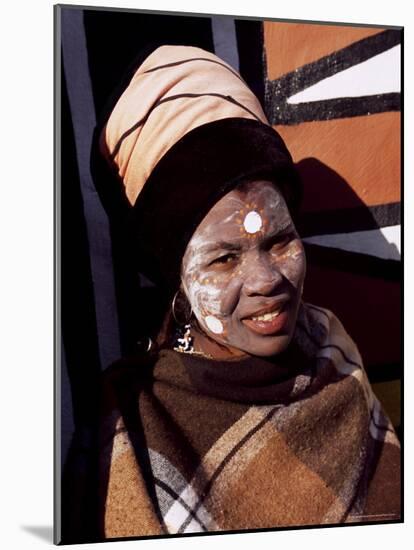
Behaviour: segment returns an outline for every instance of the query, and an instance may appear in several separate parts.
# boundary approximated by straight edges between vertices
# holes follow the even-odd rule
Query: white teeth
[[[271,312],[258,316],[252,316],[251,319],[255,321],[268,321],[272,320],[277,317],[280,313],[282,308],[279,308],[281,309]]]

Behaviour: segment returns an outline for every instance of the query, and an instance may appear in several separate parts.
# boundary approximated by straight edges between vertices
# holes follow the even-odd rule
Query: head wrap
[[[156,279],[161,279],[172,288],[178,284],[181,261],[187,244],[197,226],[214,203],[241,181],[261,177],[289,183],[288,187],[292,189],[297,185],[291,157],[279,135],[269,124],[258,100],[237,72],[214,54],[195,47],[179,46],[162,46],[149,55],[139,67],[116,104],[100,136],[100,149],[123,183],[127,199],[134,208],[138,241],[140,252],[145,254],[145,272]],[[288,200],[297,195],[287,192]]]

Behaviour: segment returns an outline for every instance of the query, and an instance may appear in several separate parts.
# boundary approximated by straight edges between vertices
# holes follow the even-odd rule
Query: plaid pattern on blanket
[[[122,360],[105,373],[99,457],[101,537],[105,538],[250,529],[351,522],[400,520],[400,448],[394,429],[370,387],[357,348],[335,316],[327,310],[304,303],[301,308],[294,339],[288,351],[277,358],[277,363],[250,357],[222,362],[167,350],[162,351],[154,366],[148,370],[136,361]]]

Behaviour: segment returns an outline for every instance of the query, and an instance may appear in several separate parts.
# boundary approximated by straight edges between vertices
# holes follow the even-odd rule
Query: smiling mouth
[[[254,321],[260,321],[265,322],[270,321],[274,319],[279,316],[282,310],[283,310],[284,304],[282,304],[279,308],[267,313],[261,315],[251,316],[246,319],[250,319]]]
[[[285,329],[289,319],[289,314],[287,304],[289,303],[285,301],[272,307],[270,311],[261,312],[242,319],[242,323],[248,328],[254,332],[261,335],[274,335],[281,332]]]
[[[273,319],[279,315],[283,310],[288,302],[290,301],[290,297],[286,294],[282,294],[277,300],[274,300],[270,303],[262,307],[257,309],[249,315],[245,315],[243,319],[249,319],[257,321],[268,321]]]

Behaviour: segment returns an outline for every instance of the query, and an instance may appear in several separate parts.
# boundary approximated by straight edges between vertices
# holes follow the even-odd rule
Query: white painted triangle
[[[400,225],[395,225],[372,230],[354,232],[350,233],[332,234],[320,235],[304,238],[303,241],[310,244],[315,244],[326,247],[331,247],[378,257],[385,259],[400,260],[400,250],[401,230]]]
[[[338,98],[366,96],[396,92],[400,92],[400,84],[401,46],[398,45],[363,62],[353,66],[332,76],[328,77],[292,96],[286,101],[290,104],[294,104]]]

